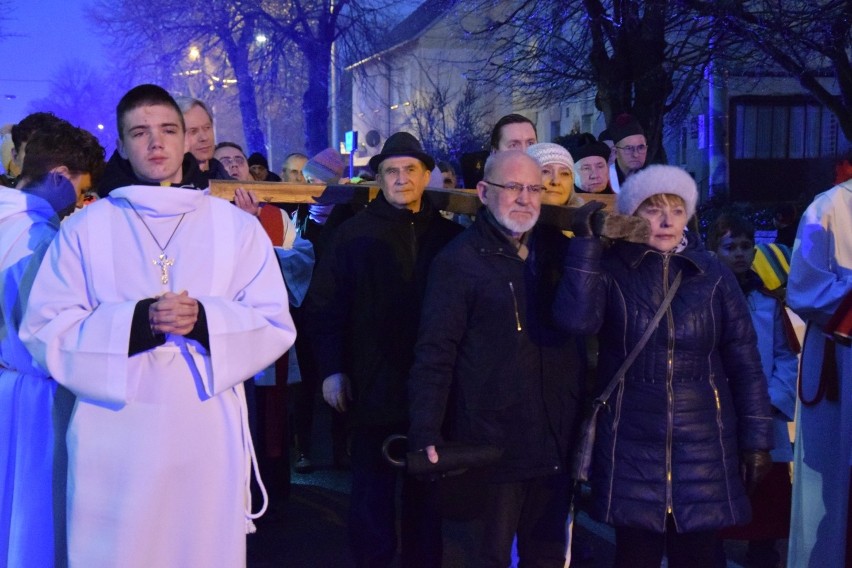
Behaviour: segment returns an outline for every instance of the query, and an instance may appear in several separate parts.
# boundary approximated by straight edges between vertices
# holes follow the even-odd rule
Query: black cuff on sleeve
[[[209,353],[210,349],[208,326],[207,324],[206,313],[202,303],[198,301],[198,313],[197,320],[193,328],[185,337],[188,339],[193,339],[202,345]]]
[[[128,354],[130,356],[152,349],[165,343],[165,334],[158,334],[152,333],[149,318],[149,308],[156,300],[152,298],[141,300],[136,304],[131,325]]]

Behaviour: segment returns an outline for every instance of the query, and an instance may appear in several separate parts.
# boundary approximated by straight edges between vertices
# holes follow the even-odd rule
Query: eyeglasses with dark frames
[[[516,183],[500,184],[488,181],[489,180],[483,180],[483,182],[508,191],[514,194],[520,194],[525,189],[532,194],[538,195],[542,193],[546,190],[545,186],[541,185],[524,184]]]
[[[646,144],[641,144],[634,146],[630,145],[626,146],[614,146],[618,149],[631,154],[645,154],[648,148]]]
[[[225,167],[229,167],[233,164],[240,166],[246,163],[246,159],[240,156],[236,156],[232,158],[230,157],[224,157],[219,159],[220,163],[222,163]]]

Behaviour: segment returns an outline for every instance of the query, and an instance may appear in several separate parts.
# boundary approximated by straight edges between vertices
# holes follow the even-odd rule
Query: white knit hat
[[[538,143],[532,145],[527,148],[527,154],[536,160],[542,166],[549,164],[557,164],[567,166],[574,173],[574,161],[570,153],[563,146],[553,143]]]
[[[691,218],[695,212],[698,196],[695,182],[690,174],[678,167],[666,165],[651,165],[631,175],[622,185],[616,201],[616,209],[618,213],[626,215],[633,215],[642,203],[651,196],[661,194],[672,194],[681,197],[686,205],[688,218]]]

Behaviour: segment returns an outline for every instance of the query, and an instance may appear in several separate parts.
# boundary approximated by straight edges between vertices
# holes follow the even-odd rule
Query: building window
[[[550,122],[550,140],[554,140],[560,136],[561,120],[554,120]]]
[[[827,109],[809,100],[786,97],[763,97],[732,101],[735,124],[733,142],[733,158],[738,159],[803,159],[835,156],[840,143],[841,132],[836,117]]]

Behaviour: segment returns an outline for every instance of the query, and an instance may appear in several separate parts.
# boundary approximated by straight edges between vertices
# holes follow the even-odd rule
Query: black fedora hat
[[[433,158],[424,152],[420,143],[413,135],[407,132],[396,132],[388,138],[383,146],[381,153],[374,156],[369,160],[369,166],[374,172],[378,173],[380,163],[386,159],[391,157],[402,156],[407,156],[415,158],[423,162],[429,172],[435,168],[435,162]]]
[[[616,117],[613,122],[607,129],[611,134],[613,142],[617,144],[626,137],[633,135],[645,135],[644,130],[636,118],[629,114],[624,113]]]
[[[597,140],[591,133],[583,133],[576,135],[572,135],[568,141],[567,139],[565,145],[576,163],[580,160],[592,156],[598,156],[606,160],[609,158],[611,151],[610,147],[606,144]]]

